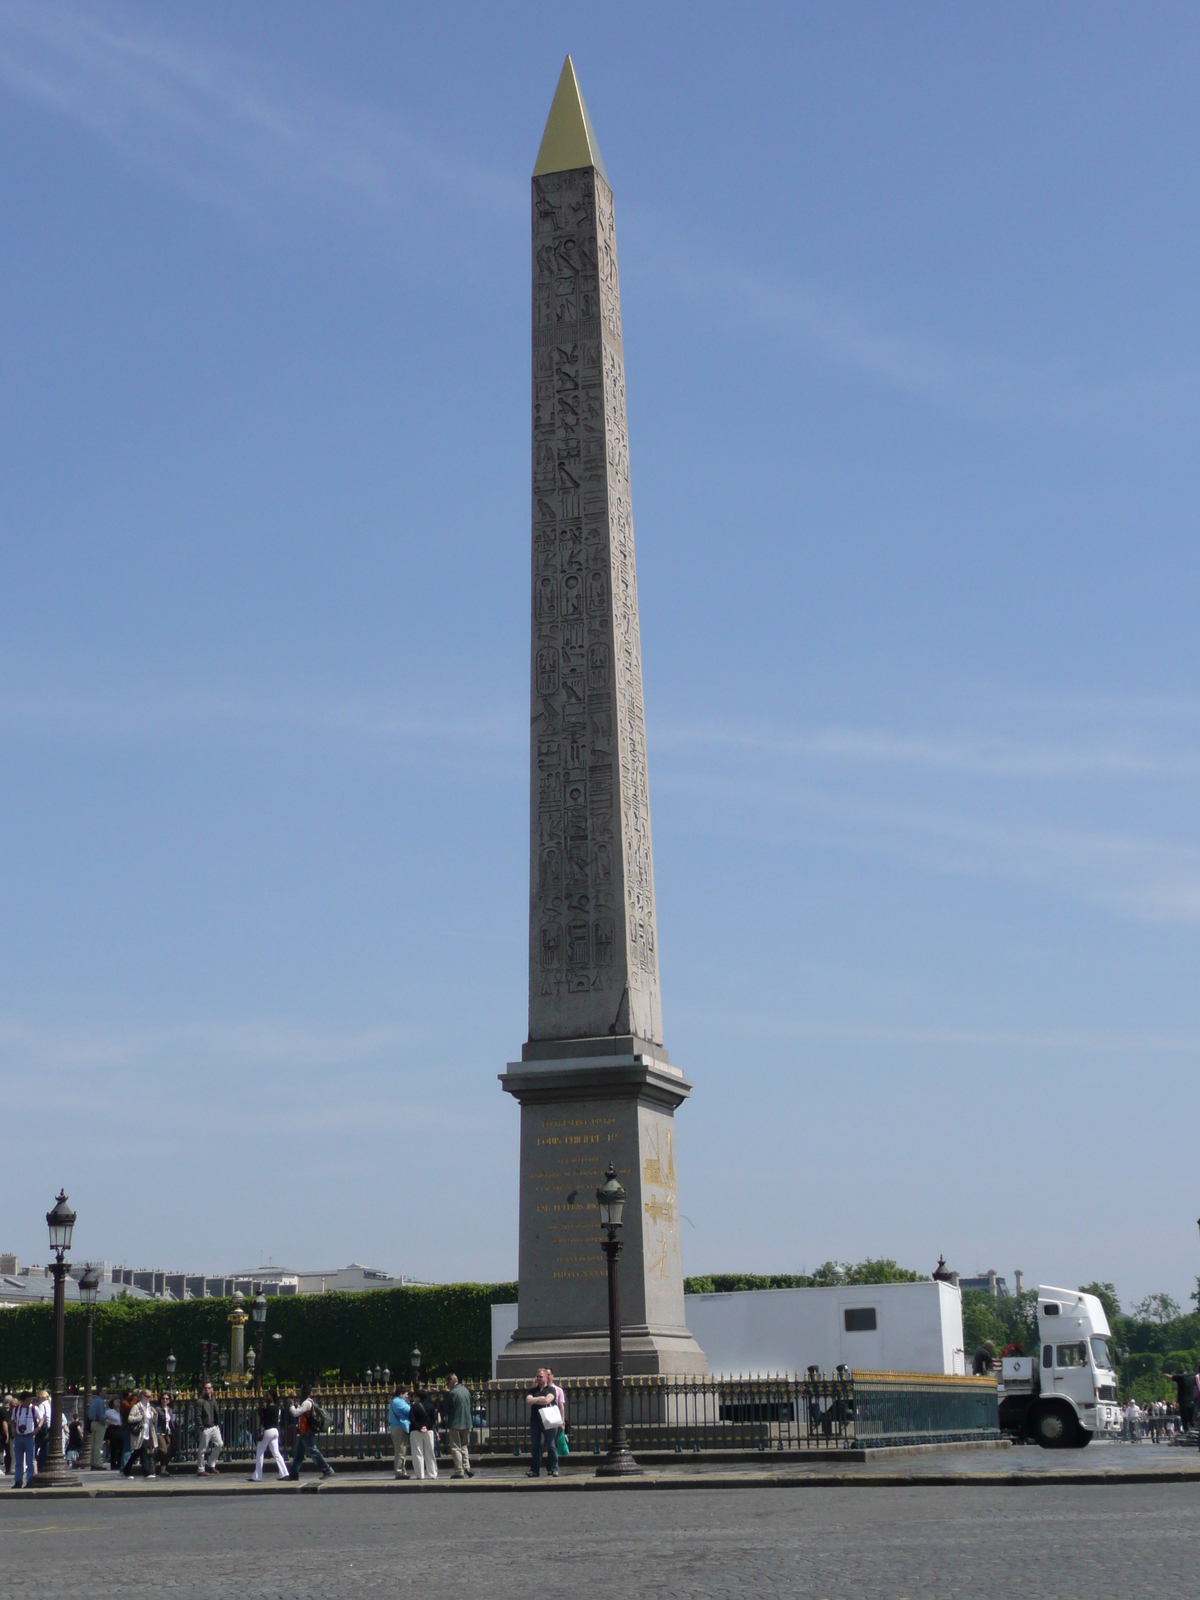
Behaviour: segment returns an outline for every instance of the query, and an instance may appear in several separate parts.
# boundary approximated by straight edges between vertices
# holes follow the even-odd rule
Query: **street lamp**
[[[174,1377],[177,1365],[177,1361],[172,1348],[169,1353],[165,1363],[169,1384],[169,1404],[172,1410],[174,1402]]]
[[[386,1389],[390,1388],[391,1382],[391,1372],[389,1366],[384,1366],[382,1374],[383,1383]]]
[[[376,1386],[380,1385],[382,1378],[382,1368],[377,1364],[374,1370],[374,1381]]]
[[[422,1353],[419,1346],[414,1345],[410,1358],[411,1362],[414,1386],[418,1383],[422,1360]]]
[[[55,1356],[49,1439],[47,1447],[46,1470],[35,1478],[36,1484],[43,1487],[80,1486],[82,1480],[68,1471],[63,1455],[61,1422],[62,1414],[64,1354],[66,1254],[70,1247],[77,1214],[70,1208],[65,1192],[61,1190],[54,1206],[46,1215],[51,1247],[56,1257],[52,1267],[54,1279],[54,1322]]]
[[[251,1314],[253,1323],[254,1351],[256,1358],[256,1368],[260,1383],[262,1378],[262,1356],[265,1333],[265,1323],[268,1307],[267,1300],[261,1289],[256,1295],[252,1304]]]
[[[619,1301],[618,1260],[623,1244],[619,1235],[627,1193],[618,1181],[614,1165],[610,1162],[605,1175],[605,1183],[596,1192],[601,1225],[606,1232],[601,1244],[607,1258],[610,1361],[610,1385],[611,1435],[608,1455],[597,1469],[597,1476],[617,1476],[638,1475],[642,1472],[629,1450],[625,1436],[623,1366]]]
[[[86,1420],[90,1407],[93,1359],[93,1326],[101,1273],[99,1267],[87,1264],[79,1280],[79,1296],[84,1309],[85,1331],[85,1370],[84,1415]],[[91,1449],[90,1458],[94,1469],[98,1449]],[[91,1422],[88,1429],[98,1426]],[[101,1423],[99,1433],[105,1432]]]

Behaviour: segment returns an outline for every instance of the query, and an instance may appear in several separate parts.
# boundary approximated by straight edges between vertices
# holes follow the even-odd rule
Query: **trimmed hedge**
[[[409,1374],[413,1345],[421,1347],[424,1371],[433,1377],[454,1369],[473,1378],[491,1373],[491,1305],[517,1301],[517,1283],[490,1285],[465,1284],[269,1298],[263,1358],[267,1373],[286,1383],[319,1377],[359,1383],[366,1366],[389,1366],[393,1373]],[[105,1383],[113,1373],[126,1371],[147,1380],[164,1373],[167,1354],[173,1350],[177,1359],[176,1383],[185,1384],[200,1368],[200,1340],[209,1338],[228,1351],[233,1300],[209,1298],[179,1302],[136,1300],[130,1296],[96,1307],[93,1340],[93,1377]],[[0,1311],[0,1375],[7,1387],[30,1383],[49,1385],[53,1366],[53,1306],[49,1302]],[[66,1309],[64,1366],[67,1385],[83,1385],[85,1352],[84,1315],[77,1305]],[[253,1347],[253,1322],[246,1323],[246,1350]],[[270,1336],[281,1333],[278,1346]]]

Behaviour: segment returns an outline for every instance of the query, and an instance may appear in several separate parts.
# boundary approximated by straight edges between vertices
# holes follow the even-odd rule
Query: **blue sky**
[[[1200,1113],[1199,555],[1198,16],[1185,6],[679,6],[0,3],[0,1102],[11,1140],[2,1247],[41,1260],[50,1178],[79,1206],[79,1254],[194,1270],[361,1260],[434,1280],[516,1274],[517,1115],[494,1078],[525,1037],[528,544],[528,177],[564,52],[571,49],[617,197],[666,1040],[697,1086],[679,1126],[686,1270],[791,1270],[872,1253],[1067,1284],[1112,1277],[1127,1303],[1158,1289],[1185,1300],[1200,1266],[1194,1148]]]

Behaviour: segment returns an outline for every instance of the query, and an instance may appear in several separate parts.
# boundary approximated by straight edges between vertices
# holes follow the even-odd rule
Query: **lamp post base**
[[[615,1450],[611,1450],[597,1468],[594,1476],[601,1477],[634,1476],[643,1475],[643,1469],[638,1465],[626,1445]]]
[[[37,1473],[33,1480],[33,1488],[47,1488],[82,1487],[82,1478],[63,1463],[48,1463],[45,1469]]]

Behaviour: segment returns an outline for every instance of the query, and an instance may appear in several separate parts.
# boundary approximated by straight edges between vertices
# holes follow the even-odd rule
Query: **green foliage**
[[[1163,1356],[1156,1352],[1137,1352],[1129,1355],[1122,1364],[1121,1371],[1122,1378],[1126,1383],[1148,1376],[1158,1376],[1163,1370]]]
[[[1116,1321],[1123,1315],[1115,1287],[1111,1282],[1093,1282],[1080,1286],[1080,1292],[1094,1295],[1101,1303],[1111,1328],[1115,1328]]]
[[[741,1274],[716,1274],[685,1278],[684,1283],[685,1294],[728,1293],[738,1291],[926,1281],[928,1276],[900,1267],[891,1258],[868,1258],[856,1264],[827,1261],[816,1268],[812,1274],[785,1274],[763,1275]]]
[[[1037,1295],[1035,1290],[998,1298],[983,1291],[963,1290],[962,1294],[963,1310],[964,1349],[968,1367],[976,1350],[988,1340],[993,1342],[997,1356],[1009,1344],[1018,1344],[1025,1353],[1031,1354],[1038,1348],[1038,1334],[1036,1314]]]
[[[270,1298],[263,1358],[267,1374],[285,1382],[339,1374],[344,1381],[357,1382],[366,1366],[389,1366],[394,1373],[409,1373],[411,1348],[419,1344],[425,1370],[434,1376],[455,1368],[466,1377],[491,1373],[490,1305],[517,1301],[516,1283],[493,1285],[460,1284],[431,1287],[407,1287],[354,1294],[332,1292],[320,1295]],[[149,1301],[123,1297],[95,1309],[93,1374],[104,1383],[114,1372],[125,1371],[149,1380],[164,1373],[166,1356],[173,1350],[178,1360],[177,1382],[182,1383],[198,1370],[200,1340],[213,1339],[228,1350],[232,1300],[198,1299],[182,1302]],[[49,1383],[53,1357],[53,1311],[49,1302],[0,1313],[0,1373],[8,1386],[28,1382]],[[65,1331],[65,1372],[67,1383],[82,1383],[84,1364],[84,1317],[80,1307],[67,1307]],[[252,1324],[246,1324],[247,1349],[251,1348]],[[283,1335],[277,1346],[272,1334]]]
[[[1159,1293],[1148,1296],[1133,1308],[1132,1316],[1143,1321],[1149,1321],[1164,1325],[1178,1320],[1181,1315],[1181,1307],[1169,1294]]]
[[[1172,1400],[1176,1397],[1174,1384],[1158,1375],[1148,1373],[1133,1380],[1132,1384],[1126,1387],[1123,1383],[1121,1397],[1126,1400],[1131,1392],[1140,1405],[1144,1406],[1155,1400]]]
[[[1162,1367],[1163,1371],[1174,1373],[1185,1373],[1194,1374],[1200,1361],[1200,1352],[1194,1349],[1176,1349],[1167,1352],[1163,1360]]]

